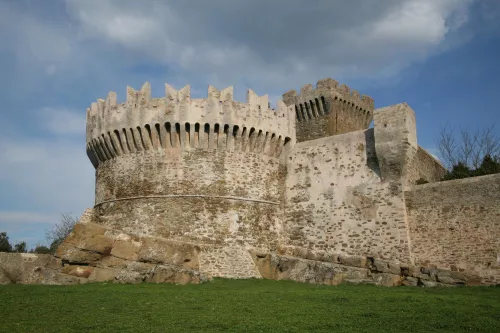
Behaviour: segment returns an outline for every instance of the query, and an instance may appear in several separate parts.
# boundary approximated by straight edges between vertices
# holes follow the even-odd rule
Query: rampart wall
[[[367,129],[373,118],[374,102],[370,97],[363,95],[343,84],[339,86],[338,82],[330,78],[318,81],[315,90],[311,84],[302,87],[299,95],[294,89],[289,91],[283,95],[283,100],[287,106],[293,105],[295,110],[297,142],[301,142],[329,136]]]
[[[418,147],[417,153],[415,157],[409,167],[409,173],[407,178],[407,182],[410,186],[416,184],[417,180],[421,179],[426,181],[430,183],[436,182],[441,180],[444,175],[446,174],[446,170],[442,164],[431,155],[427,151],[421,147]]]
[[[376,258],[398,260],[406,263],[411,261],[411,248],[408,233],[403,191],[409,165],[414,157],[417,150],[415,118],[414,112],[405,103],[375,110],[375,129],[352,132],[320,139],[297,143],[290,151],[286,187],[286,200],[287,206],[284,225],[283,243],[289,246],[350,256],[371,256]]]
[[[287,206],[284,226],[284,245],[350,256],[359,255],[405,260],[407,256],[406,233],[400,231],[402,220],[395,216],[397,209],[401,207],[401,201],[398,195],[399,188],[394,188],[388,183],[381,183],[380,172],[376,156],[374,132],[370,129],[299,143],[291,151],[286,187],[286,196]]]
[[[416,263],[422,265],[435,265],[439,268],[460,271],[472,272],[480,276],[485,284],[500,284],[500,174],[493,175],[414,186],[405,192],[410,234],[412,241],[412,250]]]

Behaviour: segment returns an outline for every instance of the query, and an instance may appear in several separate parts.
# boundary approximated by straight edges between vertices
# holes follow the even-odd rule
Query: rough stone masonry
[[[95,206],[86,211],[73,231],[59,248],[55,258],[0,255],[0,281],[27,283],[82,283],[90,281],[199,283],[215,277],[285,279],[321,284],[368,283],[390,286],[403,285],[427,286],[487,284],[500,284],[500,175],[437,183],[446,171],[441,164],[417,144],[415,112],[405,103],[374,110],[374,100],[330,79],[322,79],[315,86],[305,85],[299,93],[292,91],[285,93],[275,109],[270,109],[267,95],[259,96],[249,89],[246,103],[233,101],[233,87],[218,90],[209,85],[207,98],[191,98],[190,85],[178,90],[166,84],[164,98],[152,98],[147,82],[139,91],[127,87],[126,102],[119,104],[115,93],[110,92],[105,100],[98,99],[87,111],[87,154],[96,171]],[[431,184],[416,185],[417,179],[424,179]]]

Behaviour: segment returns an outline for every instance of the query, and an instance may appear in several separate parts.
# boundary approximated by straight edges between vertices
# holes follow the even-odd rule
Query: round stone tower
[[[295,117],[293,106],[287,107],[281,100],[275,110],[269,109],[267,95],[260,97],[248,89],[247,103],[233,102],[233,88],[229,87],[220,91],[209,85],[207,99],[191,99],[189,85],[177,91],[166,83],[165,98],[151,98],[150,86],[147,82],[138,92],[128,86],[125,104],[117,104],[116,93],[110,92],[105,100],[99,100],[87,110],[87,153],[96,170],[96,186],[94,222],[131,235],[156,237],[197,245],[200,249],[200,270],[215,276],[260,277],[247,250],[272,251],[278,245],[283,209],[285,178],[285,156],[295,139]]]

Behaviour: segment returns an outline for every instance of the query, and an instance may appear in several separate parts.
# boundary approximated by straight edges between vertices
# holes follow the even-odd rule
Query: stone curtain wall
[[[416,184],[416,180],[423,179],[430,183],[436,182],[441,180],[444,175],[446,174],[446,170],[440,162],[438,161],[424,149],[422,147],[418,147],[417,153],[411,164],[409,166],[409,172],[407,180],[407,185],[412,185]]]
[[[500,174],[486,176],[415,186],[405,192],[413,255],[417,264],[435,265],[439,268],[471,272],[480,276],[485,284],[500,284]]]
[[[286,212],[283,237],[283,247],[297,247],[349,256],[358,255],[365,255],[396,260],[407,261],[409,257],[405,226],[402,184],[381,181],[375,150],[375,142],[373,128],[296,144],[289,157],[288,172],[286,186]]]

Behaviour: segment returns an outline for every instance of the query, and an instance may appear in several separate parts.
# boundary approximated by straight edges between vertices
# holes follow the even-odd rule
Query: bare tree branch
[[[462,128],[457,136],[454,129],[446,124],[441,130],[436,143],[439,151],[440,157],[444,165],[449,169],[460,163],[472,169],[476,169],[481,166],[482,161],[487,154],[497,161],[500,160],[500,135],[495,132],[494,125],[482,130],[478,130],[473,132]]]
[[[61,221],[51,229],[46,231],[46,238],[49,244],[56,242],[58,243],[62,242],[73,229],[78,220],[68,213],[61,214]]]

